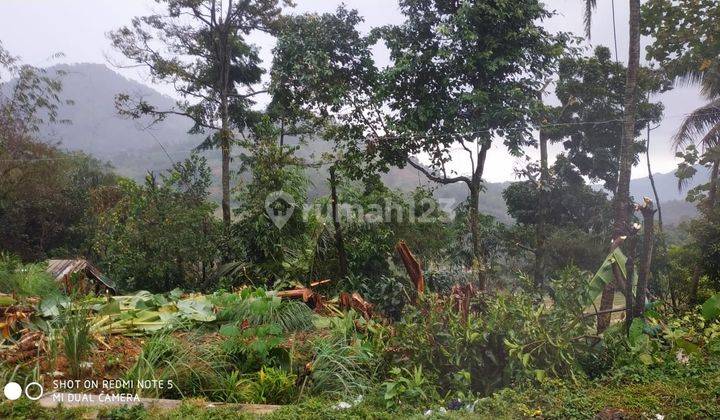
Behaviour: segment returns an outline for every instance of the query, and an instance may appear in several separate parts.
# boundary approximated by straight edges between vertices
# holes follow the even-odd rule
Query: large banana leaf
[[[179,312],[184,318],[195,321],[206,322],[210,322],[215,321],[216,317],[213,309],[213,305],[203,296],[197,296],[177,301],[175,305],[176,305]]]
[[[613,281],[614,281],[613,265],[617,264],[624,278],[627,279],[626,263],[627,259],[620,248],[615,248],[606,258],[591,280],[588,286],[588,300],[585,304],[590,305],[601,294],[605,286]],[[634,286],[637,282],[637,274],[634,270],[632,281]]]

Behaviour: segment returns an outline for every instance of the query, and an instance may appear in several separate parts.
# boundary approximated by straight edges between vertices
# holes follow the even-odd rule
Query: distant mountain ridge
[[[142,130],[143,126],[149,125],[149,119],[131,120],[118,115],[115,105],[115,96],[120,93],[126,93],[132,96],[142,97],[150,103],[157,105],[159,109],[171,109],[175,104],[174,100],[141,83],[126,78],[101,64],[80,63],[82,64],[65,64],[53,66],[49,70],[61,70],[67,73],[62,79],[63,89],[60,98],[73,100],[74,105],[61,107],[57,117],[70,120],[70,124],[46,126],[41,133],[47,141],[60,142],[62,147],[72,150],[83,150],[102,159],[110,158],[115,154],[157,147],[157,142],[167,145],[194,144],[199,142],[199,136],[192,136],[187,133],[191,126],[190,121],[180,116],[171,115],[150,130]]]
[[[63,81],[62,99],[72,99],[75,105],[59,109],[59,117],[70,120],[72,124],[43,127],[40,135],[49,142],[61,142],[61,147],[71,150],[82,150],[112,163],[120,174],[139,180],[150,170],[159,171],[169,167],[172,162],[184,159],[202,140],[202,136],[187,134],[192,124],[189,120],[180,116],[171,116],[149,129],[144,129],[150,121],[134,121],[120,117],[115,108],[114,98],[119,92],[141,96],[150,103],[162,108],[168,109],[174,106],[174,100],[141,83],[126,78],[102,64],[60,64],[50,69],[64,70],[67,74]],[[421,184],[434,187],[436,196],[460,203],[467,198],[467,187],[463,184],[439,185],[432,183],[412,167],[402,169],[394,168],[382,178],[389,187],[410,191]],[[673,225],[696,215],[695,206],[684,201],[685,191],[678,192],[676,179],[672,173],[654,174],[656,184],[664,210],[664,220],[667,225]],[[510,182],[487,183],[480,200],[481,212],[495,217],[501,222],[512,223],[501,194]],[[649,181],[647,177],[631,180],[631,193],[637,200],[644,196],[653,197]],[[314,195],[327,193],[326,174],[320,170],[309,174]],[[330,148],[326,142],[319,140],[302,147],[300,154],[305,157],[316,155]],[[215,176],[219,179],[220,171],[219,151],[202,152],[207,158]],[[707,175],[699,171],[689,188],[706,181]],[[219,198],[219,185],[213,185],[213,195]]]

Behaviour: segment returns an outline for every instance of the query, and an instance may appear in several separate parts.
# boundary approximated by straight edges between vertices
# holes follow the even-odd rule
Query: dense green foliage
[[[131,26],[109,33],[113,45],[134,62],[149,67],[155,79],[173,82],[183,100],[170,112],[119,94],[119,112],[130,117],[181,115],[193,120],[193,131],[208,134],[202,147],[222,149],[222,221],[211,198],[213,174],[205,159],[195,154],[162,173],[149,172],[142,183],[122,178],[93,158],[42,143],[37,126],[56,117],[60,82],[39,69],[20,65],[0,47],[0,67],[17,79],[9,90],[0,83],[0,347],[0,380],[49,383],[55,378],[118,378],[128,380],[122,391],[146,397],[184,399],[183,406],[166,412],[126,407],[101,411],[102,418],[236,418],[238,408],[201,412],[203,401],[285,405],[268,418],[543,417],[717,417],[720,380],[720,235],[717,28],[699,15],[718,16],[720,6],[711,2],[650,0],[643,6],[643,31],[654,36],[647,55],[661,67],[627,68],[602,45],[587,54],[568,46],[569,34],[551,34],[542,23],[554,15],[539,0],[450,2],[434,0],[400,0],[404,23],[364,31],[359,13],[342,7],[333,13],[285,15],[278,0],[228,1],[226,13],[209,0],[160,0],[168,13],[133,19]],[[688,192],[688,200],[698,205],[698,217],[677,228],[654,226],[654,203],[647,198],[625,214],[630,161],[638,161],[646,143],[633,139],[662,118],[663,104],[649,99],[679,79],[700,83],[709,103],[686,117],[676,136],[679,187],[704,164],[711,177]],[[119,285],[120,296],[66,296],[41,261],[53,256],[90,258]],[[502,194],[513,223],[504,224],[479,211],[491,146],[500,142],[515,156],[526,155],[527,164]],[[407,165],[437,184],[463,184],[470,192],[461,202],[446,206],[431,187],[402,193],[381,182],[380,173]],[[268,87],[271,102],[263,112],[251,108],[263,71],[258,50],[246,39],[253,30],[277,35]],[[0,403],[0,417],[74,417],[87,412],[42,410],[24,400]],[[308,136],[328,142],[322,156],[300,153]],[[378,42],[388,47],[391,63],[378,68],[371,52]],[[468,153],[470,170],[460,171],[455,152]],[[547,156],[547,142],[563,147],[553,160]],[[560,103],[552,107],[542,101],[551,88]],[[137,381],[162,381],[167,386],[146,388]],[[529,157],[534,146],[540,147],[540,163]],[[595,326],[607,316],[609,327]],[[586,1],[588,14],[597,2]],[[604,191],[588,182],[603,182]]]
[[[155,174],[149,173],[143,186],[128,180],[122,180],[117,188],[100,190],[96,196],[99,224],[94,240],[94,250],[101,260],[110,277],[118,279],[121,288],[163,291],[179,287],[198,289],[208,287],[211,275],[214,269],[218,252],[218,224],[213,215],[215,205],[206,201],[210,181],[209,170],[203,158],[194,156],[184,162],[176,164],[172,169],[158,178]]]
[[[43,298],[60,294],[60,287],[50,275],[45,272],[45,267],[41,264],[22,264],[20,260],[4,253],[0,255],[0,293],[10,294],[22,297],[30,297],[35,296]]]
[[[53,256],[62,257],[91,254],[91,239],[97,221],[92,208],[92,196],[94,191],[103,187],[113,187],[117,178],[106,165],[89,156],[79,153],[66,153],[52,146],[36,142],[31,138],[21,135],[11,135],[0,142],[0,223],[3,227],[3,232],[0,236],[0,248],[14,253],[26,260],[33,261]]]
[[[611,57],[609,48],[600,46],[596,48],[591,57],[565,58],[560,62],[556,92],[561,105],[552,111],[557,117],[555,124],[548,127],[552,141],[562,141],[567,159],[584,175],[595,181],[602,181],[606,189],[613,192],[617,187],[617,179],[623,111],[623,94],[625,90],[625,78],[626,68]],[[638,90],[638,113],[635,128],[636,137],[648,124],[654,124],[660,121],[663,109],[663,104],[648,101],[648,94],[666,91],[669,87],[662,73],[643,68],[640,74]],[[633,145],[634,161],[637,162],[638,156],[644,149],[644,144],[638,141]]]

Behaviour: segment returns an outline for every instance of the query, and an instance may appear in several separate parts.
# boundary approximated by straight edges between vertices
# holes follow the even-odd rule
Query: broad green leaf
[[[716,294],[708,299],[702,306],[701,313],[703,317],[706,321],[712,321],[720,316],[720,294]]]
[[[698,345],[681,338],[675,341],[675,345],[680,348],[684,350],[687,355],[697,352],[699,349]]]
[[[176,288],[169,292],[169,294],[168,295],[171,300],[178,300],[182,297],[183,293],[182,289]]]
[[[58,295],[53,295],[42,300],[39,307],[40,315],[43,317],[56,317],[60,315],[60,308],[64,308],[70,306],[70,300],[66,296]]]
[[[640,337],[642,337],[645,324],[642,318],[634,318],[630,326],[628,334],[628,338],[632,346],[637,345]]]
[[[589,296],[588,295],[589,301],[586,303],[589,305],[599,296],[606,285],[614,281],[613,264],[618,264],[623,276],[626,276],[625,265],[627,259],[622,252],[620,248],[617,248],[607,256],[596,273],[591,280],[588,286]]]
[[[202,322],[210,322],[215,321],[216,317],[213,311],[213,305],[202,296],[181,300],[176,303],[178,310],[184,318]]]
[[[639,355],[639,358],[642,363],[646,365],[650,365],[654,363],[654,361],[651,355],[647,353],[643,353]]]

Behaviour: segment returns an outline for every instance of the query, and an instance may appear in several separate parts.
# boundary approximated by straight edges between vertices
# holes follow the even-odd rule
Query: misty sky
[[[106,36],[107,32],[128,23],[133,16],[148,14],[159,6],[152,0],[0,0],[0,40],[12,54],[21,56],[25,62],[39,67],[62,63],[92,62],[108,64],[122,62],[121,57],[113,51]],[[668,172],[675,168],[674,152],[670,148],[670,138],[685,115],[703,103],[696,88],[675,88],[659,98],[665,105],[665,118],[661,126],[653,132],[651,151],[653,172]],[[397,2],[392,0],[345,0],[345,4],[350,8],[356,8],[365,19],[363,30],[379,25],[402,22],[403,18],[398,9]],[[584,0],[547,0],[548,7],[559,13],[544,25],[552,31],[568,31],[580,35],[584,32],[582,17]],[[508,155],[497,141],[488,159],[484,177],[489,181],[514,180],[514,167],[524,163]],[[613,50],[613,34],[611,0],[599,0],[593,23],[591,45],[607,45]],[[622,61],[627,61],[628,3],[624,0],[615,0],[616,7],[615,14],[619,55]],[[338,0],[295,0],[297,6],[287,12],[292,13],[333,11],[343,1]],[[260,47],[263,60],[269,64],[274,41],[270,36],[260,34],[252,37],[252,41]],[[144,71],[137,69],[115,69],[125,76],[151,85]],[[379,65],[387,64],[388,60],[384,50],[380,47],[374,52]],[[641,166],[633,171],[633,178],[647,176],[643,157]],[[457,158],[454,168],[462,172],[469,164]],[[166,86],[153,86],[164,93],[172,95],[172,90]],[[63,58],[51,58],[57,52],[65,53]],[[551,152],[559,152],[562,146],[551,146]],[[529,151],[530,156],[537,157],[535,151]],[[647,41],[643,40],[643,48]]]

